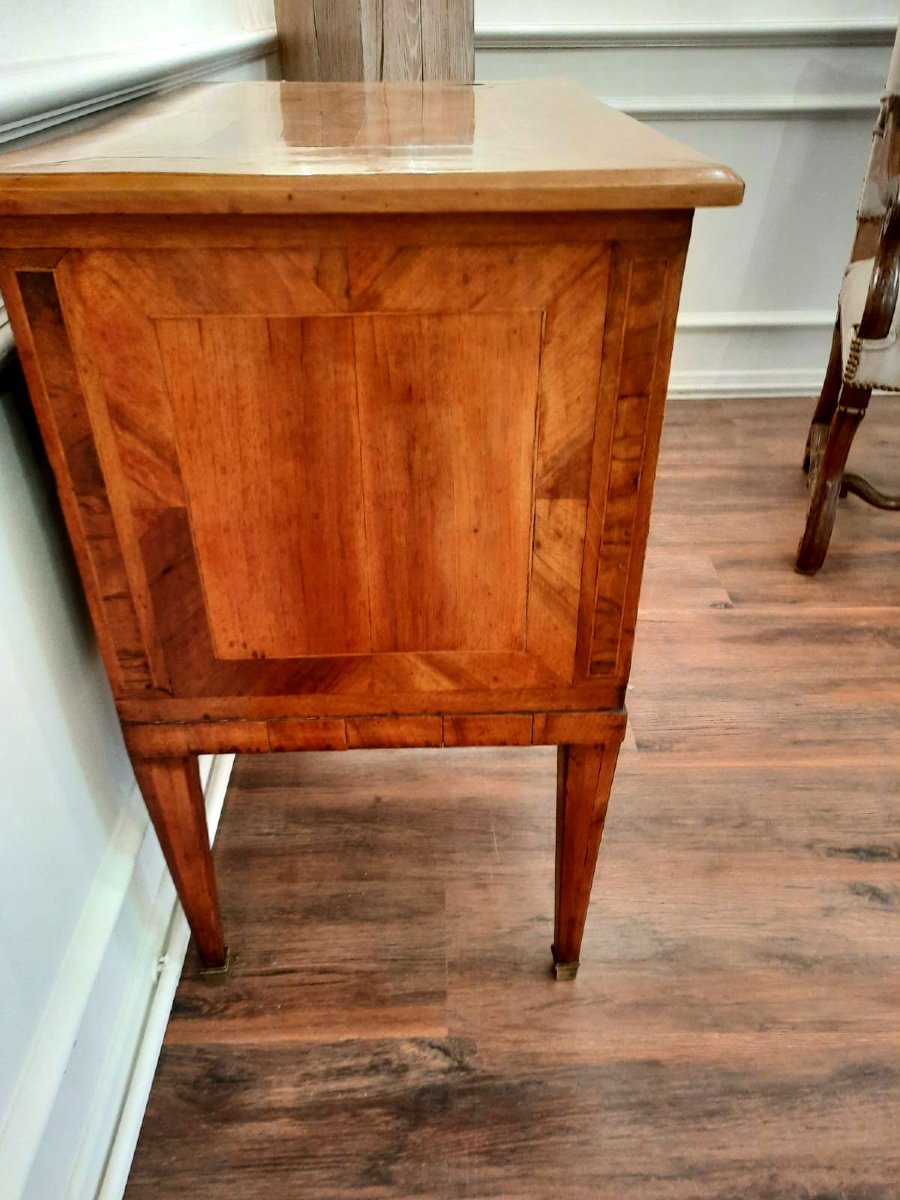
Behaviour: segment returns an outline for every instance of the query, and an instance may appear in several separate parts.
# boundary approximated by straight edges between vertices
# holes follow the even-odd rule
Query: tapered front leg
[[[202,961],[207,968],[225,968],[227,955],[224,940],[197,758],[193,756],[133,760],[135,773]]]
[[[556,979],[573,979],[578,971],[580,951],[596,862],[601,841],[619,747],[618,741],[610,745],[559,745],[558,750],[556,847],[556,897],[553,954]]]

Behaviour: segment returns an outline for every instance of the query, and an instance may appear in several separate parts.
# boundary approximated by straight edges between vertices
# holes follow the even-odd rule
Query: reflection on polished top
[[[588,92],[566,82],[544,81],[484,84],[395,84],[239,83],[196,85],[107,119],[83,131],[0,157],[0,214],[214,212],[354,212],[500,211],[632,208],[688,208],[739,203],[744,185],[730,170],[593,99]]]

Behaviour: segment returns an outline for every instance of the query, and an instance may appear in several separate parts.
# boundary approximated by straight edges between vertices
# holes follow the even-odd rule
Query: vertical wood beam
[[[283,77],[288,80],[325,81],[400,81],[449,80],[468,83],[474,79],[474,0],[275,0],[275,10]]]

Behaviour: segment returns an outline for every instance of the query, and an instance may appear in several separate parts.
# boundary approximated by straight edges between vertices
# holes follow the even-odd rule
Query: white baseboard
[[[111,1139],[107,1137],[103,1140],[109,1148],[102,1176],[96,1186],[89,1190],[71,1191],[65,1200],[122,1200],[171,1009],[189,942],[190,932],[180,904],[174,903],[174,890],[169,883],[168,904],[161,902],[161,912],[169,916],[166,939],[151,950],[158,972],[155,986],[139,1022],[129,1025],[118,1052],[131,1052],[132,1066]],[[217,755],[212,762],[205,789],[207,819],[211,842],[214,841],[236,755]],[[132,1033],[134,1029],[141,1030],[137,1040]],[[114,1057],[117,1051],[113,1046],[109,1056]]]
[[[185,922],[175,894],[136,787],[118,822],[79,918],[0,1129],[0,1160],[3,1164],[3,1195],[16,1199],[25,1193],[37,1158],[50,1140],[47,1136],[51,1116],[77,1042],[98,998],[97,979],[120,919],[135,896],[145,890],[155,897],[134,954],[127,985],[102,1018],[109,1028],[106,1055],[91,1094],[84,1096],[80,1144],[64,1200],[92,1200],[122,1195],[128,1164],[118,1193],[107,1186],[111,1165],[121,1164],[124,1156],[119,1144],[127,1145],[137,1112],[137,1129],[149,1089],[146,1070],[123,1072],[122,1063],[147,1064],[154,1041],[158,1052],[188,941]],[[209,769],[205,787],[207,812],[212,837],[222,808],[234,755],[216,756]],[[158,875],[147,889],[147,867]]]
[[[86,899],[30,1047],[0,1126],[0,1162],[7,1196],[18,1197],[23,1191],[69,1060],[71,1049],[78,1035],[102,960],[129,888],[133,872],[148,831],[148,822],[140,818],[136,786],[128,804],[124,807]]]
[[[801,368],[793,369],[709,370],[673,370],[670,376],[668,393],[671,399],[683,398],[738,399],[743,398],[817,396],[821,388],[825,365],[823,361],[819,370]]]
[[[833,309],[780,310],[684,311],[678,318],[669,391],[670,396],[744,397],[816,395],[820,389],[828,358],[834,321]]]

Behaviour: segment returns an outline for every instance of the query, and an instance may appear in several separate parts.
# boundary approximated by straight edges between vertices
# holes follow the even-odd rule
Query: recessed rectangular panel
[[[174,412],[179,456],[215,656],[224,659],[273,658],[368,652],[370,648],[368,583],[351,321],[332,318],[267,319],[240,318],[164,319],[156,327]]]
[[[364,315],[354,318],[362,464],[369,571],[373,651],[523,651],[532,523],[535,431],[541,339],[540,312],[431,315]]]
[[[397,245],[374,236],[363,251],[275,252],[241,285],[254,260],[240,251],[203,252],[195,263],[203,285],[193,285],[189,252],[95,251],[68,258],[61,272],[62,295],[105,471],[120,482],[111,498],[118,526],[134,544],[135,577],[172,683],[177,691],[279,694],[295,691],[439,691],[573,681],[582,576],[610,255],[606,244]],[[584,613],[585,672],[592,614]],[[595,505],[607,490],[597,475]]]
[[[374,315],[272,319],[203,317],[157,321],[158,338],[173,405],[178,448],[214,652],[219,659],[278,658],[394,651],[488,651],[524,649],[532,513],[533,467],[541,330],[540,313],[466,315]]]

